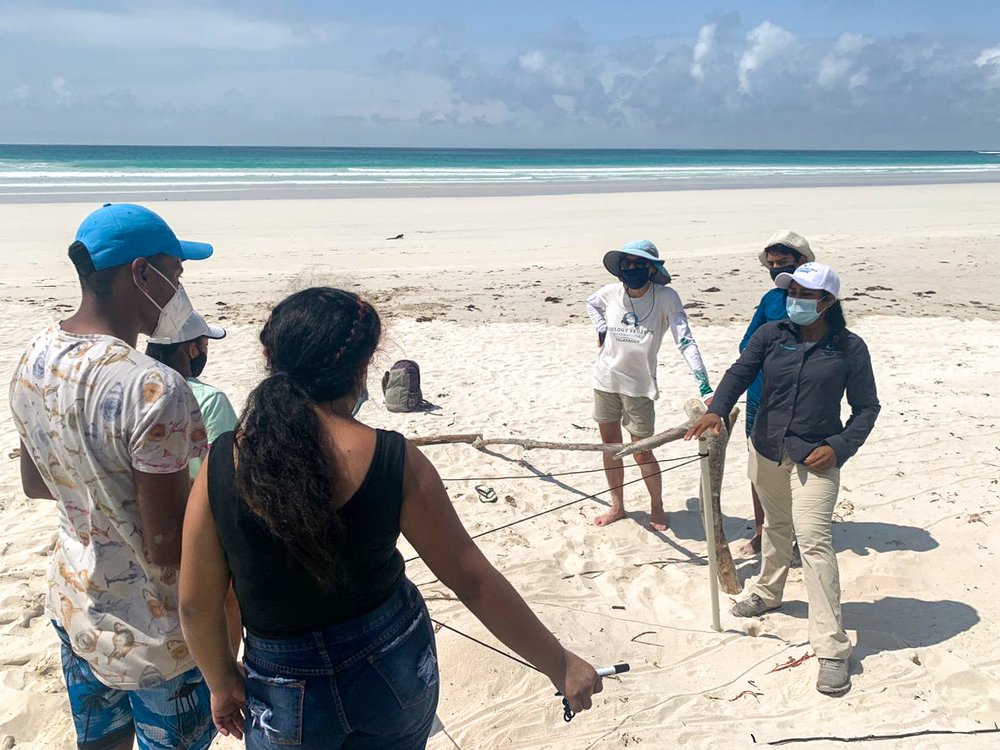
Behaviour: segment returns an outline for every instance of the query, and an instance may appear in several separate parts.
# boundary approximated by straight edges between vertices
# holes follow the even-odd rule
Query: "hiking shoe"
[[[746,599],[735,604],[731,610],[732,614],[737,617],[746,618],[757,617],[776,607],[769,607],[757,594],[752,594]]]
[[[830,695],[837,695],[847,692],[851,687],[851,679],[849,674],[848,663],[847,659],[831,659],[819,658],[819,671],[816,688],[819,692]]]

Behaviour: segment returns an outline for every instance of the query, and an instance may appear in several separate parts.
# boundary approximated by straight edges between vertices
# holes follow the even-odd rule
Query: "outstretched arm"
[[[566,697],[574,711],[591,707],[591,694],[601,692],[602,684],[593,667],[563,647],[556,638],[540,621],[506,579],[487,560],[465,530],[433,465],[414,445],[408,443],[404,484],[404,498],[400,524],[402,532],[431,570],[498,639],[545,674]]]

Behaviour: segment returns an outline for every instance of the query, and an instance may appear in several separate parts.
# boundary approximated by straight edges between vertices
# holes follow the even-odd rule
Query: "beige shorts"
[[[599,423],[621,422],[622,426],[635,438],[645,438],[653,435],[655,426],[655,412],[653,400],[645,397],[639,397],[594,390],[594,420]]]

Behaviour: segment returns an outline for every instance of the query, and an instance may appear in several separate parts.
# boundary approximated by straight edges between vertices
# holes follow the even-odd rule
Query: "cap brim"
[[[208,324],[208,332],[204,334],[207,338],[216,340],[225,338],[227,334],[226,330],[220,326]]]
[[[213,246],[207,243],[179,240],[182,254],[182,260],[201,260],[206,259],[213,254]]]
[[[787,289],[790,285],[793,279],[793,275],[785,272],[783,272],[775,278],[774,282],[777,287]]]
[[[785,273],[780,273],[775,280],[775,285],[780,288],[788,289],[793,280],[794,281],[803,288],[815,291],[829,291],[821,286],[813,286],[807,283],[804,283],[802,279],[795,278],[793,274]]]
[[[611,250],[606,253],[603,260],[604,266],[609,273],[617,278],[621,278],[618,273],[622,256],[629,255],[645,259],[651,263],[655,270],[651,277],[653,283],[665,285],[670,283],[671,278],[665,267],[663,260],[642,251],[628,252],[620,250]]]

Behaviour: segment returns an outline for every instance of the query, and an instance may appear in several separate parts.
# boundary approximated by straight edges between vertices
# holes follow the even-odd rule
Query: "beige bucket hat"
[[[815,256],[808,242],[802,235],[790,230],[780,230],[773,233],[759,253],[759,259],[762,265],[766,266],[766,253],[768,249],[776,248],[780,247],[797,252],[805,258],[807,262],[815,262]]]

